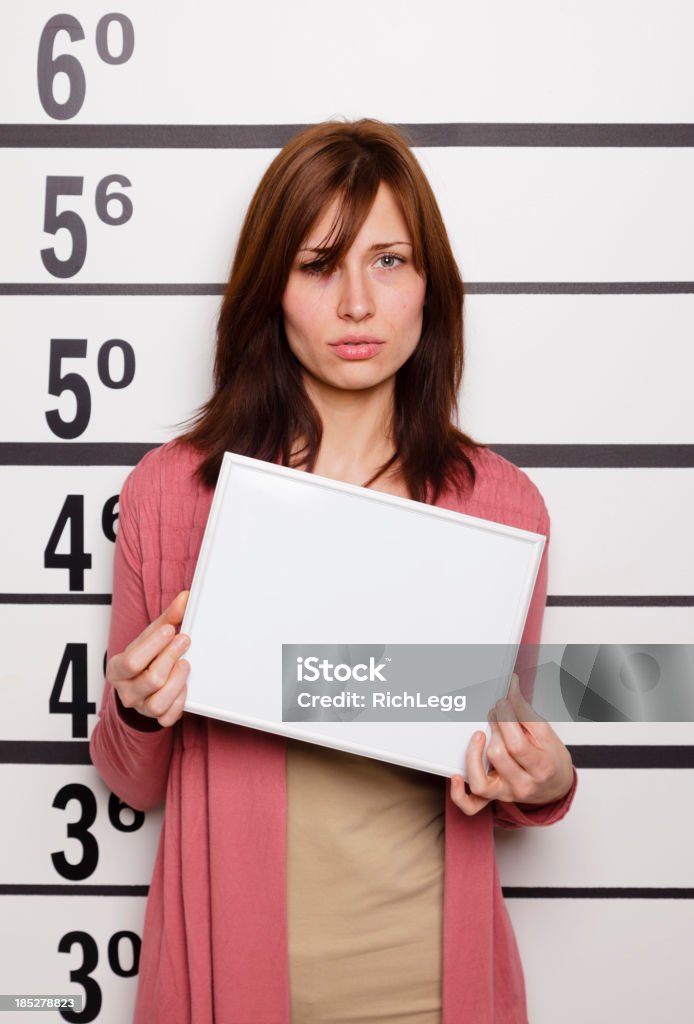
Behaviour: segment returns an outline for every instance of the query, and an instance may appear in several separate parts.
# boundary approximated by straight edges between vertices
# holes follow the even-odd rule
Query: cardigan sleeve
[[[561,820],[566,814],[570,808],[574,798],[578,782],[578,775],[575,767],[573,767],[573,781],[570,789],[564,797],[556,801],[530,809],[521,809],[515,802],[493,801],[493,824],[506,829],[513,829],[525,826],[544,826],[553,824]]]
[[[521,691],[527,700],[531,702],[533,689],[535,654],[540,641],[547,592],[550,519],[543,501],[535,532],[545,535],[546,541],[521,642],[521,648],[515,666],[520,678]],[[532,807],[525,805],[522,810],[516,802],[492,801],[493,824],[506,829],[513,829],[524,826],[543,826],[552,824],[562,819],[568,811],[573,801],[578,781],[577,773],[574,766],[572,786],[564,797],[549,804]]]
[[[95,768],[111,790],[133,808],[144,811],[156,807],[164,799],[175,730],[179,723],[165,729],[154,719],[141,715],[136,709],[123,706],[114,687],[106,681],[97,722],[90,738],[90,755]],[[150,477],[141,463],[127,478],[120,495],[118,533],[115,547],[112,610],[108,648],[108,657],[120,652],[148,626],[150,619],[143,582],[143,533],[142,512]]]

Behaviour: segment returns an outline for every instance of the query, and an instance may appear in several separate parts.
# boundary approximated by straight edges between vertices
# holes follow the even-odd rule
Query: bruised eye
[[[299,264],[299,270],[304,273],[314,276],[318,276],[326,272],[325,265],[319,261],[311,261],[309,262]]]

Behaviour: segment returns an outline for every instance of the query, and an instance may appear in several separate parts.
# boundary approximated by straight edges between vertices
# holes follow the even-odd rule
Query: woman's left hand
[[[471,793],[467,794],[463,778],[458,775],[452,777],[451,799],[465,814],[474,815],[493,800],[519,803],[531,808],[554,802],[567,794],[573,782],[573,766],[569,751],[546,720],[540,718],[522,696],[517,675],[513,674],[508,699],[498,701],[488,716],[492,730],[487,751],[491,771],[485,773],[482,757],[485,733],[475,733],[465,754],[468,783]]]

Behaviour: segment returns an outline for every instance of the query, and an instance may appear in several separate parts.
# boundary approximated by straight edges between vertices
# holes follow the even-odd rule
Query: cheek
[[[300,298],[294,293],[286,292],[282,299],[281,308],[286,327],[297,324],[301,321],[301,314],[302,304]]]
[[[312,326],[316,324],[320,311],[320,304],[315,295],[305,293],[298,289],[285,292],[281,304],[286,328],[292,329],[304,335],[310,335]]]
[[[393,307],[391,313],[395,325],[408,334],[412,331],[421,330],[425,289],[421,289],[399,297],[397,302]]]
[[[320,340],[322,333],[320,319],[320,305],[316,303],[314,298],[295,294],[286,295],[282,302],[282,308],[285,332],[289,348],[304,368],[316,370],[318,365],[316,361],[320,356]]]
[[[426,293],[426,280],[418,276],[413,274],[399,291],[398,297],[399,301],[399,305],[404,314],[410,313],[412,316],[416,316],[422,309]]]

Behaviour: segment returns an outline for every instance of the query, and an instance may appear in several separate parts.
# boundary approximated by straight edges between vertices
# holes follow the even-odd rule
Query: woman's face
[[[328,205],[302,244],[291,269],[282,301],[285,328],[289,346],[309,376],[331,387],[348,390],[371,388],[391,379],[413,352],[421,336],[426,280],[415,271],[412,261],[412,243],[403,216],[390,188],[382,182],[372,207],[352,245],[333,272],[314,272],[306,266],[318,255],[311,249],[326,241],[338,209],[337,199]]]

